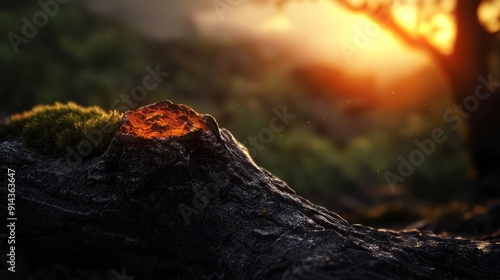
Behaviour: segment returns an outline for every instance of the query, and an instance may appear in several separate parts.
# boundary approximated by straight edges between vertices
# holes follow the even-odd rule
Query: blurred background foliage
[[[264,46],[246,40],[220,40],[197,36],[188,36],[162,41],[155,41],[106,17],[92,13],[78,5],[70,4],[61,9],[58,15],[51,19],[28,44],[21,44],[19,54],[15,54],[8,40],[0,40],[0,62],[2,69],[0,80],[0,111],[3,117],[28,109],[38,104],[73,101],[86,106],[97,105],[110,110],[114,101],[130,94],[132,87],[142,84],[142,79],[147,73],[144,67],[160,65],[161,70],[171,74],[158,87],[148,93],[147,99],[136,105],[144,105],[165,99],[189,105],[199,112],[213,115],[222,127],[229,129],[238,140],[249,146],[248,137],[257,137],[261,129],[269,127],[269,121],[274,117],[273,108],[281,110],[286,106],[288,112],[297,116],[284,130],[273,135],[273,140],[253,156],[257,163],[284,180],[302,196],[358,221],[370,223],[365,216],[359,217],[360,212],[396,200],[405,211],[397,211],[406,222],[415,220],[423,215],[417,209],[464,198],[470,188],[468,178],[469,160],[459,133],[451,129],[443,122],[442,113],[452,105],[450,97],[437,89],[418,104],[401,108],[389,108],[368,103],[361,97],[350,96],[326,84],[301,74],[317,66],[313,65],[291,65],[292,54],[276,46]],[[404,183],[390,187],[384,175],[387,170],[397,174],[399,154],[406,158],[416,147],[413,140],[428,138],[435,127],[446,129],[449,140],[437,147],[436,152],[426,159]],[[40,8],[35,4],[21,1],[19,5],[3,5],[0,15],[0,29],[4,35],[22,28],[21,17],[35,13]],[[391,219],[399,223],[398,217],[390,216],[391,206],[370,213],[386,214]],[[368,79],[353,79],[353,83],[369,83]],[[338,77],[335,71],[331,70],[333,81]]]

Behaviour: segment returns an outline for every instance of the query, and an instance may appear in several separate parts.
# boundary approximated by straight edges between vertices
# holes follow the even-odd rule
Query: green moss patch
[[[18,114],[13,115],[6,121],[1,124],[3,137],[8,134],[21,135],[26,144],[45,154],[61,155],[67,152],[68,149],[78,150],[85,146],[85,155],[92,155],[102,153],[109,144],[122,118],[122,114],[116,111],[105,112],[104,110],[98,107],[83,107],[71,102],[66,104],[56,103],[53,105],[40,105],[35,107],[31,110]]]

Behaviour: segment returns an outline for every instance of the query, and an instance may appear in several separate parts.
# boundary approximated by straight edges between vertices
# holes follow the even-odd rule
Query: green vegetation
[[[157,60],[151,62],[148,48],[149,42],[137,34],[104,17],[96,16],[76,3],[72,2],[67,5],[61,6],[56,16],[50,18],[47,24],[38,30],[35,36],[27,42],[19,45],[19,53],[15,53],[7,37],[0,41],[0,64],[3,70],[0,79],[0,95],[1,99],[0,112],[9,114],[26,110],[40,104],[52,104],[57,101],[65,103],[71,101],[86,106],[101,105],[108,109],[111,103],[122,94],[129,92],[131,88],[141,83],[147,65],[157,65]],[[20,0],[13,4],[4,4],[9,7],[0,9],[0,34],[12,32],[21,36],[24,23],[21,19],[26,16],[31,20],[32,16],[42,10],[37,1]]]
[[[19,114],[12,115],[2,126],[4,133],[9,134],[21,135],[27,145],[36,149],[45,154],[60,155],[66,152],[66,147],[78,147],[82,140],[87,139],[94,139],[96,147],[91,154],[97,154],[103,152],[110,142],[118,125],[122,118],[122,114],[115,111],[106,112],[98,107],[83,107],[71,102],[66,104],[56,103],[53,105],[40,105],[33,108],[32,110]]]
[[[445,95],[437,90],[419,105],[409,108],[387,110],[364,100],[357,100],[335,88],[313,85],[301,80],[290,64],[294,56],[271,46],[257,46],[248,42],[220,41],[204,38],[178,38],[163,42],[153,42],[120,25],[115,21],[91,13],[74,3],[62,8],[27,44],[22,44],[16,56],[8,40],[0,41],[0,63],[6,70],[0,78],[0,117],[28,109],[38,104],[73,101],[85,106],[96,105],[106,109],[127,107],[131,109],[165,99],[191,106],[198,112],[212,114],[221,126],[230,130],[238,140],[257,151],[254,158],[257,163],[285,181],[301,195],[342,214],[342,203],[349,198],[350,207],[372,206],[377,201],[369,198],[387,188],[384,172],[389,171],[397,173],[400,155],[406,158],[416,148],[414,140],[429,138],[434,128],[444,128],[449,139],[437,148],[396,190],[405,190],[411,199],[434,203],[448,201],[470,187],[467,176],[469,164],[463,139],[443,121],[442,114],[453,105]],[[118,120],[117,112],[107,115],[96,108],[73,112],[55,121],[56,117],[37,119],[25,116],[12,119],[9,125],[10,133],[23,134],[26,141],[43,152],[57,154],[65,151],[66,144],[75,146],[103,119]],[[32,15],[40,9],[36,2],[16,1],[15,7],[0,10],[0,30],[6,34],[11,31],[19,33],[22,28],[22,16]],[[281,110],[286,106],[288,112],[297,116],[280,131],[275,133],[269,143],[259,143],[259,150],[252,146],[248,137],[257,137],[275,115],[273,109]],[[135,86],[141,85],[146,74],[145,67],[157,65],[172,74],[140,101],[130,99],[132,90]],[[102,144],[94,153],[102,152],[106,145]],[[332,74],[332,84],[336,84],[339,78]],[[385,98],[400,98],[397,94]]]

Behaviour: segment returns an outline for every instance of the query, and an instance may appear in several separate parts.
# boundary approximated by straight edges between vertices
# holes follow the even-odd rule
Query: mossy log
[[[246,151],[227,130],[220,128],[212,117],[198,114],[187,107],[164,101],[126,113],[120,126],[105,153],[69,167],[65,159],[43,155],[25,145],[19,137],[9,136],[0,143],[0,166],[5,179],[8,167],[16,171],[16,249],[19,255],[28,258],[30,264],[52,263],[95,270],[125,267],[137,279],[497,279],[500,275],[500,243],[441,237],[428,232],[410,231],[398,232],[351,224],[339,216],[299,196],[283,182],[253,162]],[[4,186],[0,190],[2,201],[0,211],[7,214],[6,198],[8,189]],[[3,225],[0,233],[6,233]]]

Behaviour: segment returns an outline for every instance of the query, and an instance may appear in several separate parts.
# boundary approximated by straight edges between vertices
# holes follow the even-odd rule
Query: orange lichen
[[[203,116],[197,113],[188,107],[183,105],[175,105],[169,102],[159,102],[149,106],[143,107],[136,110],[130,111],[125,114],[124,121],[120,129],[121,133],[132,135],[138,137],[150,139],[157,138],[177,137],[185,135],[193,131],[200,130],[208,131],[208,127],[204,121]]]

